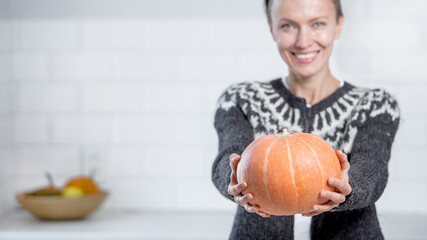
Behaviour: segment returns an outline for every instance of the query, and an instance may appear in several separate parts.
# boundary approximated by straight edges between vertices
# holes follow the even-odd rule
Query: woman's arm
[[[388,163],[390,158],[392,145],[400,120],[400,114],[397,102],[386,92],[382,90],[382,94],[381,100],[372,102],[370,113],[367,120],[363,125],[358,127],[358,132],[355,138],[352,150],[348,155],[350,166],[348,173],[349,181],[352,191],[346,198],[344,202],[331,211],[351,210],[366,207],[375,203],[381,196],[386,186],[388,178]]]
[[[322,191],[320,196],[330,200],[322,205],[315,205],[312,212],[305,214],[305,216],[312,216],[329,211],[340,211],[356,209],[366,207],[375,203],[381,196],[386,186],[388,177],[388,165],[392,144],[399,125],[400,115],[397,103],[387,92],[383,91],[373,90],[370,95],[371,104],[366,104],[370,100],[364,99],[362,109],[369,109],[369,114],[365,115],[367,117],[367,121],[357,127],[358,131],[354,141],[352,151],[348,156],[349,162],[346,155],[339,151],[336,151],[341,163],[342,171],[341,179],[329,179],[328,184],[337,189],[335,192]],[[361,118],[363,119],[362,113]]]
[[[223,93],[218,102],[218,106],[216,111],[214,125],[218,134],[219,144],[219,152],[212,166],[212,181],[221,194],[230,200],[234,200],[234,197],[228,193],[228,189],[230,182],[231,171],[230,164],[230,155],[233,153],[241,154],[244,150],[254,139],[254,135],[252,127],[240,108],[237,103],[238,101],[237,87],[231,87]]]
[[[350,186],[352,187],[352,192],[347,196],[346,201],[333,210],[348,210],[366,207],[375,203],[381,196],[386,186],[388,178],[388,164],[390,157],[391,147],[400,120],[384,125],[381,121],[375,120],[367,128],[361,129],[356,138],[354,147],[349,157],[351,166],[348,173]]]

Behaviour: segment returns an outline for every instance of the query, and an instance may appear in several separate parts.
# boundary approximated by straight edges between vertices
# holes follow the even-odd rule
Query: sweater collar
[[[289,90],[290,89],[289,86],[287,79],[287,75],[284,75],[281,80],[282,80],[282,84],[285,85],[283,86]],[[340,84],[340,89],[344,84],[344,80],[341,79],[339,80]],[[309,108],[313,107],[311,106],[313,105],[311,105],[307,103],[306,102],[306,107]]]
[[[307,104],[305,99],[296,96],[286,87],[284,83],[283,78],[278,78],[270,82],[275,90],[288,102],[294,107],[301,109],[306,109],[308,108],[315,112],[320,111],[332,105],[342,97],[350,90],[355,87],[345,81],[341,81],[340,87],[334,92],[330,95],[323,99],[319,102],[311,106]]]

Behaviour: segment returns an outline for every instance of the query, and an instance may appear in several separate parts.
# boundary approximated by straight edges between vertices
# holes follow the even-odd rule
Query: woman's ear
[[[340,37],[344,23],[344,16],[340,16],[338,20],[337,26],[335,34],[335,40],[338,40]]]

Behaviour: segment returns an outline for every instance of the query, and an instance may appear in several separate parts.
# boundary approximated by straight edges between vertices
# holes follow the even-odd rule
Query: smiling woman
[[[219,151],[212,168],[212,180],[222,195],[239,204],[230,238],[231,239],[384,239],[377,218],[375,204],[382,194],[387,182],[390,153],[395,134],[399,125],[400,113],[396,100],[385,90],[357,87],[332,75],[329,63],[335,40],[339,39],[344,21],[340,0],[265,0],[264,5],[271,34],[280,55],[289,70],[283,77],[266,82],[246,82],[234,84],[224,91],[219,99],[215,116],[215,125],[219,140]],[[266,135],[277,133],[284,127],[293,132],[304,132],[316,135],[324,139],[336,150],[336,154],[341,163],[340,178],[329,178],[327,182],[335,191],[322,190],[319,194],[319,198],[327,198],[327,203],[312,206],[312,211],[299,216],[270,216],[271,213],[261,211],[259,206],[250,204],[263,197],[247,191],[249,183],[237,181],[236,171],[243,151],[254,140]],[[271,158],[270,151],[266,151],[265,159]]]
[[[312,78],[316,76],[322,76],[322,80],[331,84],[322,85],[332,87],[324,90],[329,92],[323,94],[329,95],[339,87],[338,81],[332,77],[329,67],[329,59],[332,52],[334,41],[340,37],[344,19],[343,15],[338,13],[335,8],[334,2],[330,1],[273,1],[270,7],[266,8],[270,10],[269,19],[269,24],[272,35],[282,59],[286,62],[290,70],[289,82],[294,85],[295,80],[301,82],[302,78]],[[308,99],[310,104],[320,100],[321,96],[318,96],[314,99]],[[304,9],[304,11],[298,11],[298,9]]]

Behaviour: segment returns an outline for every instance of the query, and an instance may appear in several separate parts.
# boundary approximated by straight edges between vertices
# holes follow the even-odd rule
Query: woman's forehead
[[[307,19],[322,17],[327,17],[329,18],[335,15],[335,8],[333,4],[332,0],[273,0],[271,7],[271,13],[273,18],[281,18],[294,19],[309,18]]]

